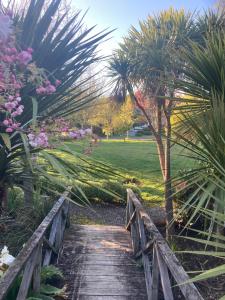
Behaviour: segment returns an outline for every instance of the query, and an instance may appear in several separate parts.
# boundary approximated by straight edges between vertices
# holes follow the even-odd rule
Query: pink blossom
[[[49,84],[46,88],[47,93],[50,94],[54,93],[56,90],[55,86],[54,86],[50,84],[50,86]]]
[[[92,134],[92,129],[91,128],[87,128],[86,130],[85,128],[85,133],[89,135]]]
[[[37,94],[41,95],[46,93],[46,88],[42,86],[41,86],[37,88],[36,91]]]
[[[10,112],[16,107],[16,104],[13,102],[6,102],[5,105],[6,110]]]
[[[78,133],[74,131],[70,131],[69,133],[69,137],[77,139],[78,137],[79,139],[79,134]]]
[[[13,128],[9,127],[8,128],[7,127],[5,131],[8,133],[12,133],[13,132]]]
[[[57,87],[61,84],[61,80],[58,80],[58,78],[55,82],[55,86]]]
[[[14,99],[14,97],[10,95],[8,98],[9,101],[13,101]]]
[[[5,119],[3,122],[3,123],[5,126],[9,126],[11,122],[10,121],[9,119]]]
[[[28,51],[31,55],[32,54],[34,50],[33,49],[29,47],[27,50],[27,53]]]
[[[26,65],[32,60],[32,56],[30,52],[26,51],[23,51],[19,53],[18,58],[20,63],[24,65]]]
[[[36,135],[33,133],[28,134],[29,143],[31,146],[36,148],[37,147],[45,148],[49,146],[48,139],[48,137],[46,133],[44,132],[42,132]]]

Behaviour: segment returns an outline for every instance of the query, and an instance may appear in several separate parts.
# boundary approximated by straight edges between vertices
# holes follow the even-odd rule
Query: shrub
[[[15,215],[18,210],[18,209],[22,207],[24,203],[24,193],[22,189],[18,187],[14,186],[14,187],[9,189],[8,192],[8,210],[11,214]]]

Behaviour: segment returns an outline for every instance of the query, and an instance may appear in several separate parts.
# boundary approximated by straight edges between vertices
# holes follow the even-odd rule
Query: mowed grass
[[[91,156],[100,161],[108,163],[114,168],[123,176],[126,178],[135,178],[138,186],[141,191],[142,198],[146,201],[159,205],[163,200],[163,189],[164,191],[163,183],[155,141],[149,140],[129,140],[125,142],[121,140],[103,140],[93,147]],[[184,156],[182,151],[177,145],[172,148],[172,174],[175,175],[181,170],[189,168],[193,165],[192,161]],[[74,150],[81,151],[82,146],[80,143],[79,148],[76,143],[67,143]],[[87,146],[83,145],[83,149]]]

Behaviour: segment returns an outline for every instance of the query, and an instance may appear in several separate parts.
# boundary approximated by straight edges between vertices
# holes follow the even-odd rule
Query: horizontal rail
[[[168,300],[173,300],[173,290],[171,280],[175,281],[176,289],[179,288],[186,300],[203,300],[203,298],[196,287],[193,283],[186,283],[190,279],[175,255],[170,248],[166,241],[158,230],[153,222],[134,193],[131,189],[127,189],[126,228],[130,230],[132,242],[133,250],[136,257],[142,256],[142,261],[143,261],[148,300],[157,300],[160,286],[159,282],[161,282],[162,291],[165,299]]]
[[[69,192],[66,191],[58,200],[39,226],[19,253],[15,260],[10,266],[0,281],[0,300],[4,300],[18,275],[22,273],[22,279],[16,300],[25,300],[32,280],[33,280],[33,290],[38,292],[40,288],[40,275],[41,265],[49,265],[52,258],[52,254],[58,253],[60,249],[66,224],[69,208],[69,202],[67,198]],[[44,252],[43,243],[48,244],[47,248]],[[46,237],[48,229],[51,226],[49,237]]]

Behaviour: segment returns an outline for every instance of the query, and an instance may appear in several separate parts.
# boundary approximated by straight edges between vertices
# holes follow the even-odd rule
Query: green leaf
[[[42,284],[40,289],[40,293],[42,293],[48,295],[56,296],[60,294],[62,291],[62,289],[60,289],[48,284]]]
[[[0,133],[0,135],[6,147],[10,150],[11,150],[11,143],[10,136],[6,133]]]

